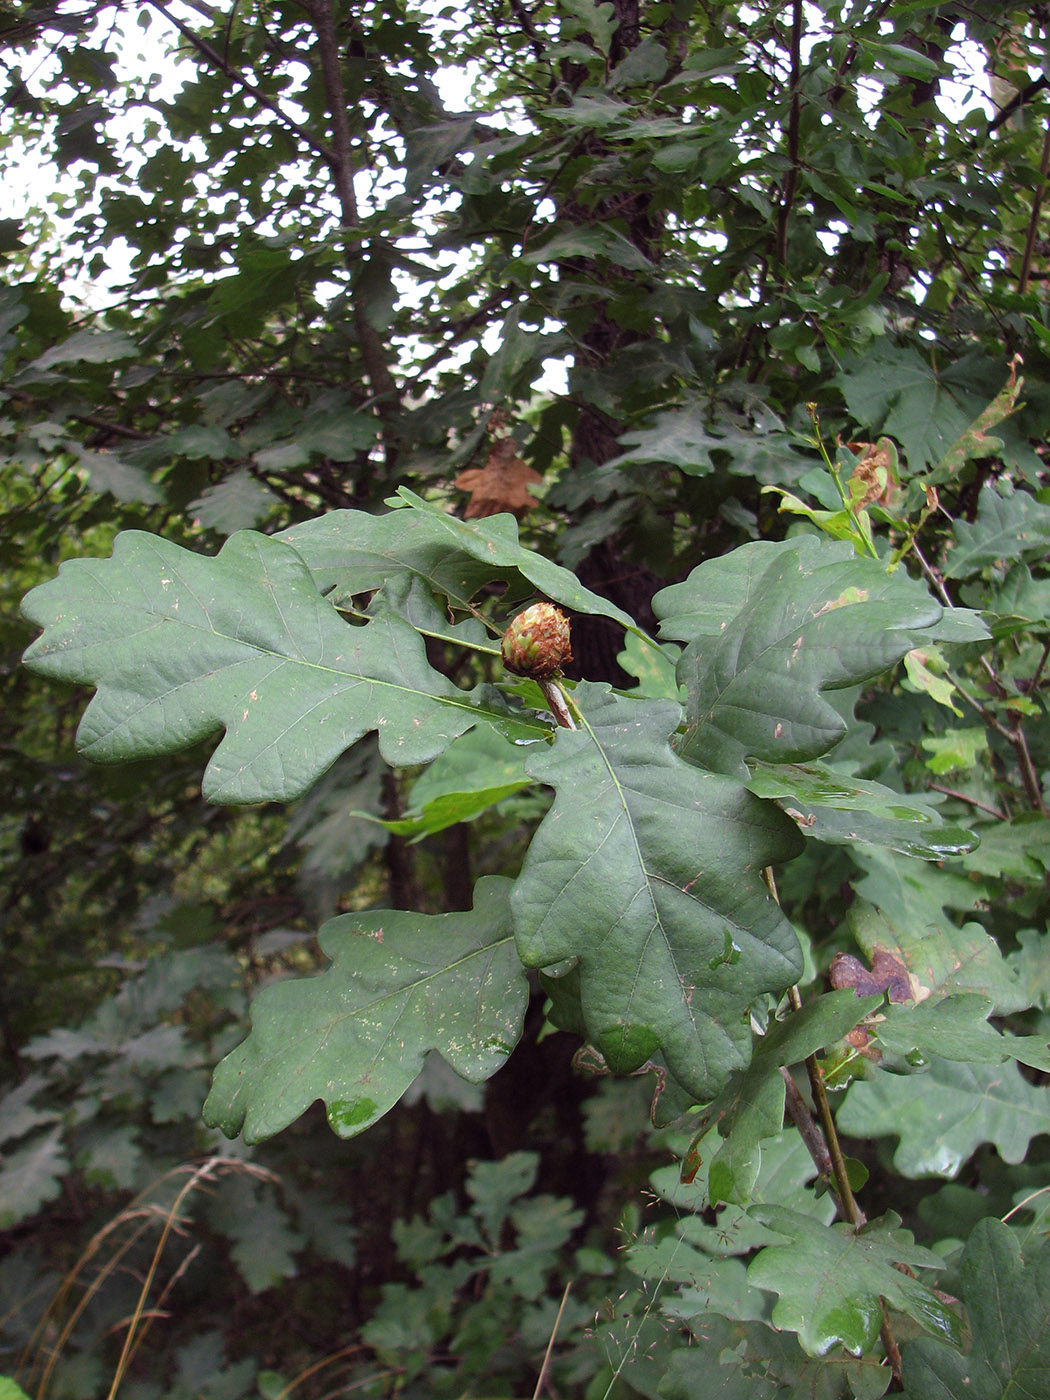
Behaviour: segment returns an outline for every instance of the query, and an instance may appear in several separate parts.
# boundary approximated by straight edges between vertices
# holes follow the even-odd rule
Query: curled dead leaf
[[[877,443],[865,442],[849,442],[849,449],[860,454],[849,480],[861,486],[862,491],[856,503],[859,509],[873,503],[888,506],[901,494],[897,472],[896,453],[888,439],[882,438]]]

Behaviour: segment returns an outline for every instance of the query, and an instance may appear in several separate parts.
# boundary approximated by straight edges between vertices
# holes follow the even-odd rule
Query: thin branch
[[[307,129],[301,126],[285,113],[281,107],[239,69],[229,63],[210,45],[170,12],[159,0],[146,0],[149,4],[167,19],[176,29],[206,60],[247,92],[262,106],[273,113],[283,125],[331,166],[336,156],[328,147],[317,141]]]
[[[830,1178],[839,1215],[856,1229],[866,1223],[866,1218],[855,1199],[849,1179],[848,1171],[827,1094],[822,1072],[815,1054],[807,1057],[804,1062],[826,1152],[810,1145],[810,1133],[803,1131],[803,1138],[819,1171],[824,1172],[823,1164],[826,1159],[830,1164]],[[883,1322],[880,1335],[896,1383],[901,1384],[901,1356],[883,1304]],[[763,877],[773,899],[780,904],[772,867],[764,867]],[[797,985],[788,989],[788,999],[793,1011],[802,1011],[803,1002]],[[791,1104],[789,1095],[788,1106],[790,1112]]]
[[[73,420],[93,426],[118,436],[122,436],[142,441],[152,440],[155,434],[112,422],[98,415],[74,413],[70,415]]]
[[[855,33],[851,31],[850,39],[842,59],[835,71],[835,80],[829,90],[829,100],[832,107],[837,107],[845,91],[845,84],[844,80],[855,63],[859,55],[860,45]],[[892,0],[882,0],[882,3],[878,5],[866,19],[867,23],[871,24],[881,20],[890,8]]]
[[[931,783],[930,788],[954,799],[961,801],[1002,821],[1008,821],[1009,817],[1001,811],[969,795],[937,783]]]
[[[780,1072],[785,1084],[787,1111],[798,1130],[820,1176],[830,1180],[832,1172],[832,1161],[823,1137],[811,1113],[788,1068],[781,1065]]]
[[[1031,806],[1043,816],[1048,814],[1043,798],[1040,780],[1030,753],[1024,732],[1019,726],[1008,732],[1008,737],[1015,750],[1021,771],[1022,783]]]
[[[1044,671],[1047,661],[1050,656],[1050,639],[1044,645],[1043,651],[1035,672],[1029,685],[1029,693],[1035,695],[1042,681]]]
[[[1042,206],[1046,190],[1047,178],[1050,171],[1050,118],[1048,120],[1044,137],[1040,163],[1039,181],[1034,194],[1018,282],[1018,292],[1021,296],[1027,292]]]
[[[1002,1222],[1005,1223],[1016,1213],[1029,1205],[1032,1200],[1045,1193],[1050,1192],[1050,1186],[1045,1186],[1039,1188],[1024,1198],[1002,1217]]]
[[[854,1197],[823,1078],[816,1056],[812,1054],[805,1062],[812,1094],[832,1162],[832,1174],[846,1219],[857,1229],[867,1222]],[[883,1321],[880,1334],[895,1381],[900,1384],[902,1372],[902,1361],[898,1345],[891,1327],[885,1305],[883,1303]],[[798,1001],[798,1010],[802,1006],[796,988],[792,988]]]
[[[531,15],[520,0],[509,0],[510,8],[522,31],[528,38],[535,57],[539,60],[543,59],[546,51],[544,43],[536,27]]]
[[[1007,740],[1014,749],[1025,794],[1031,807],[1045,816],[1047,812],[1038,775],[1023,731],[1019,724],[1012,726],[1003,724],[996,715],[966,689],[949,669],[945,671],[946,677],[956,688],[961,696],[980,716],[986,725]],[[912,549],[925,575],[948,608],[954,609],[955,605],[948,594],[942,580],[925,558],[918,546],[913,544]],[[988,658],[982,654],[979,660],[1000,697],[1008,699],[1009,695]],[[1050,124],[1043,152],[1050,161]]]
[[[1020,108],[1028,103],[1041,91],[1050,86],[1050,80],[1044,73],[1015,93],[1014,97],[1006,104],[1000,108],[996,117],[990,121],[986,129],[986,135],[990,135],[1011,118]]]

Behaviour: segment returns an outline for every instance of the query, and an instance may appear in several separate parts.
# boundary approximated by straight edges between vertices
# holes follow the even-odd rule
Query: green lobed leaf
[[[924,761],[926,765],[933,774],[940,775],[957,771],[970,771],[977,767],[982,756],[988,750],[988,732],[985,728],[977,726],[951,729],[944,735],[924,736],[920,746],[932,756]]]
[[[858,425],[875,433],[882,432],[901,443],[913,473],[940,461],[970,426],[983,404],[981,400],[952,386],[921,351],[910,345],[897,346],[884,339],[845,367],[834,381],[842,390],[852,416]]]
[[[1024,381],[1017,378],[1016,371],[1020,356],[1010,363],[1008,378],[999,394],[986,406],[960,437],[945,453],[927,479],[936,484],[950,480],[958,475],[968,461],[1001,455],[1004,444],[989,431],[1014,412]]]
[[[980,580],[963,586],[961,591],[966,600],[983,609],[997,638],[1034,626],[1044,628],[1050,615],[1050,578],[1033,576],[1030,568],[1023,563],[1017,563],[1007,573],[1001,584],[997,581],[991,586]]]
[[[497,1248],[504,1231],[512,1203],[527,1194],[534,1187],[539,1167],[539,1156],[534,1152],[516,1151],[498,1160],[473,1162],[465,1190],[474,1203],[470,1210],[482,1228],[487,1246]]]
[[[285,412],[278,421],[279,439],[271,430],[266,437],[266,445],[254,453],[254,460],[261,471],[280,471],[306,463],[315,454],[340,462],[351,462],[375,442],[376,424],[373,417],[356,409],[339,393],[323,395],[295,414]],[[253,425],[258,434],[261,425]]]
[[[898,792],[874,781],[858,779],[831,765],[813,763],[806,765],[754,765],[747,787],[758,796],[775,800],[809,838],[832,844],[881,846],[922,859],[938,860],[972,850],[979,839],[968,830],[946,826],[938,810],[920,796]]]
[[[83,328],[58,344],[52,346],[28,365],[24,366],[17,375],[16,382],[32,382],[57,365],[80,363],[103,364],[133,358],[139,354],[139,348],[129,336],[118,330],[97,331]]]
[[[45,630],[25,655],[26,664],[45,675],[98,687],[77,731],[80,750],[95,761],[114,762],[174,752],[225,729],[204,775],[203,794],[212,801],[241,804],[298,797],[358,738],[375,728],[385,761],[402,767],[428,761],[480,719],[509,719],[494,691],[463,692],[428,665],[421,635],[398,618],[385,614],[360,627],[349,626],[325,600],[295,550],[268,537],[247,532],[232,536],[215,558],[200,557],[158,537],[131,530],[117,537],[112,559],[67,562],[57,578],[34,589],[23,602],[26,616]],[[546,728],[536,721],[530,731],[541,736]]]
[[[1033,929],[1024,929],[1017,934],[1018,949],[1007,957],[1008,967],[1019,977],[1021,985],[1021,999],[1024,1006],[1038,1007],[1045,1011],[1050,1010],[1050,933]]]
[[[779,1294],[772,1316],[775,1326],[796,1332],[803,1349],[811,1355],[824,1355],[837,1344],[858,1355],[875,1347],[883,1320],[880,1298],[924,1327],[957,1343],[962,1332],[953,1313],[933,1292],[895,1266],[942,1269],[944,1260],[929,1250],[915,1245],[911,1233],[900,1228],[900,1217],[892,1212],[857,1229],[842,1221],[827,1227],[809,1216],[775,1205],[753,1206],[748,1213],[761,1224],[783,1236],[785,1243],[765,1247],[748,1268],[749,1283]]]
[[[574,1207],[570,1199],[543,1193],[517,1201],[511,1207],[507,1216],[516,1236],[514,1248],[489,1261],[488,1266],[492,1281],[513,1287],[515,1294],[536,1300],[542,1295],[552,1272],[559,1262],[557,1254],[584,1220],[585,1211]]]
[[[150,479],[144,470],[123,460],[111,451],[91,450],[70,442],[65,446],[76,458],[78,467],[86,474],[92,490],[112,495],[116,501],[157,504],[164,500],[163,493]]]
[[[78,1135],[75,1163],[89,1184],[110,1189],[130,1190],[134,1186],[143,1157],[138,1128],[133,1125],[118,1126],[104,1120],[90,1125]],[[194,1107],[194,1113],[199,1107],[199,1098]]]
[[[901,659],[942,616],[942,608],[923,587],[901,573],[887,574],[878,562],[854,557],[851,545],[802,537],[794,550],[779,550],[739,608],[720,620],[717,636],[702,635],[689,643],[678,665],[678,680],[687,688],[686,731],[679,750],[693,762],[721,771],[745,774],[745,756],[778,764],[815,758],[832,748],[846,732],[846,722],[821,692],[846,688],[881,673]],[[721,560],[699,566],[685,583],[698,595],[705,591]],[[688,595],[679,593],[676,601],[680,611]]]
[[[1011,821],[1000,821],[979,826],[980,846],[966,857],[964,863],[967,869],[1033,886],[1042,886],[1050,866],[1050,818],[1026,814]]]
[[[0,1145],[14,1140],[42,1125],[54,1121],[59,1115],[52,1110],[41,1108],[31,1102],[33,1098],[48,1087],[49,1081],[45,1075],[32,1072],[0,1098]]]
[[[478,881],[473,911],[429,916],[397,911],[343,915],[323,925],[318,941],[333,965],[317,978],[285,981],[265,989],[252,1004],[252,1029],[247,1039],[220,1063],[204,1111],[205,1121],[232,1137],[239,1133],[254,1143],[283,1130],[319,1098],[325,1102],[332,1129],[342,1137],[356,1136],[394,1106],[422,1068],[425,1053],[435,1048],[463,1078],[480,1083],[502,1066],[520,1035],[528,987],[514,948],[508,900],[511,882],[499,876]]]
[[[280,503],[278,497],[246,469],[239,469],[203,491],[201,495],[187,504],[186,513],[205,528],[227,535],[257,526]]]
[[[214,1227],[231,1241],[231,1257],[249,1290],[256,1294],[278,1285],[298,1272],[293,1255],[304,1248],[307,1242],[305,1235],[292,1228],[287,1213],[278,1200],[272,1182],[239,1172],[230,1174],[212,1187],[208,1203],[208,1213]]]
[[[352,1204],[338,1197],[339,1183],[334,1181],[331,1194],[327,1193],[322,1185],[315,1181],[309,1181],[304,1188],[295,1189],[285,1177],[282,1184],[284,1198],[294,1203],[297,1224],[314,1251],[323,1258],[335,1261],[348,1269],[353,1267],[357,1259]]]
[[[223,1332],[217,1329],[199,1331],[177,1351],[177,1368],[173,1386],[169,1392],[170,1400],[187,1400],[191,1397],[205,1397],[209,1400],[241,1400],[252,1392],[258,1364],[254,1357],[247,1357],[238,1362],[227,1364],[226,1342]],[[91,1393],[97,1393],[101,1386],[97,1385]]]
[[[929,999],[920,1003],[889,1004],[872,1029],[880,1045],[891,1053],[906,1056],[915,1052],[937,1055],[948,1060],[995,1065],[1013,1057],[1030,1066],[1050,1072],[1050,1048],[1038,1036],[1006,1037],[990,1025],[987,1018],[994,1011],[991,1001],[980,995],[971,994]]]
[[[710,1313],[741,1320],[761,1320],[768,1310],[768,1300],[762,1292],[747,1283],[745,1262],[735,1257],[716,1257],[692,1246],[681,1238],[666,1236],[654,1242],[644,1238],[628,1247],[627,1256],[631,1271],[665,1289],[668,1284],[675,1286],[673,1301],[669,1301],[664,1293],[663,1309],[680,1318],[692,1318]]]
[[[709,1254],[742,1256],[775,1241],[775,1235],[750,1217],[745,1207],[732,1203],[709,1210],[709,1160],[705,1157],[691,1183],[682,1183],[678,1164],[659,1169],[649,1179],[659,1195],[673,1206],[679,1217],[676,1228],[682,1238]],[[817,1197],[811,1185],[818,1171],[799,1133],[792,1126],[763,1141],[761,1164],[747,1204],[769,1203],[783,1205],[810,1215],[827,1224],[835,1217],[835,1206],[829,1193]]]
[[[764,886],[762,867],[797,854],[802,840],[787,818],[733,780],[698,770],[677,757],[668,744],[681,710],[673,701],[631,701],[599,685],[583,683],[573,693],[583,727],[558,731],[552,750],[528,758],[527,772],[556,789],[555,803],[534,836],[512,898],[519,952],[526,966],[542,968],[576,958],[582,1011],[588,1037],[614,1072],[630,1072],[661,1050],[673,1076],[702,1102],[717,1093],[732,1070],[746,1064],[750,1051],[749,1003],[763,991],[781,992],[802,969],[797,937]]]
[[[694,1321],[696,1345],[672,1352],[658,1393],[661,1400],[786,1400],[790,1397],[804,1397],[808,1400],[880,1400],[890,1382],[890,1371],[877,1357],[856,1358],[841,1350],[820,1358],[806,1356],[793,1333],[780,1331],[761,1321],[736,1321],[708,1312]]]
[[[61,1189],[61,1178],[71,1169],[63,1144],[61,1125],[30,1138],[22,1146],[5,1153],[0,1170],[0,1229],[6,1229],[36,1214],[44,1204],[56,1197]]]
[[[704,637],[717,638],[732,619],[751,600],[770,566],[785,555],[812,548],[808,536],[779,542],[757,541],[745,544],[727,554],[697,566],[684,581],[660,590],[652,600],[653,613],[660,621],[659,631],[662,638],[688,642]]]
[[[570,261],[579,258],[605,258],[615,266],[635,272],[648,272],[653,265],[643,252],[614,228],[608,225],[589,227],[580,225],[575,227],[561,227],[550,237],[535,246],[530,245],[515,262],[523,267]]]
[[[626,632],[623,650],[616,659],[623,670],[637,679],[637,685],[632,689],[634,697],[679,699],[679,691],[675,671],[680,648],[672,645],[661,645],[633,632]]]
[[[979,1221],[966,1244],[961,1265],[962,1293],[973,1342],[967,1355],[940,1342],[924,1338],[905,1343],[902,1349],[904,1400],[1031,1400],[1043,1400],[1050,1375],[1050,1244],[1044,1239],[1023,1253],[1008,1226],[993,1218]]]
[[[494,804],[532,785],[525,769],[528,748],[511,744],[492,728],[478,727],[456,740],[422,773],[409,793],[408,810],[403,819],[382,823],[386,828],[404,836],[419,837],[439,831],[457,822],[473,820]]]
[[[926,1073],[903,1077],[880,1071],[851,1085],[837,1115],[840,1130],[856,1137],[898,1136],[900,1140],[893,1159],[897,1170],[907,1177],[954,1176],[982,1143],[992,1143],[1006,1162],[1022,1162],[1033,1136],[1050,1133],[1050,1092],[1027,1083],[1013,1062],[996,1065],[955,1063],[933,1057]]]
[[[689,475],[700,476],[715,470],[710,452],[723,446],[721,437],[713,432],[703,413],[699,411],[668,410],[657,415],[651,427],[634,429],[622,436],[621,443],[628,449],[607,464],[614,469],[636,462],[662,462],[675,466]]]
[[[401,574],[415,576],[459,607],[466,607],[481,587],[494,582],[509,582],[522,595],[529,593],[526,582],[552,600],[576,611],[609,617],[632,629],[635,625],[629,615],[584,587],[571,572],[518,543],[516,519],[507,513],[473,521],[461,521],[402,487],[394,501],[400,508],[380,517],[356,511],[335,511],[284,531],[274,537],[294,547],[326,594],[331,590],[336,601],[379,588]]]

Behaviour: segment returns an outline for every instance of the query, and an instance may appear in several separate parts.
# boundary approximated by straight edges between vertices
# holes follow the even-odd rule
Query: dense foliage
[[[1044,194],[1050,163],[1047,8],[935,3],[593,3],[129,5],[62,0],[3,7],[4,153],[12,171],[47,162],[49,196],[0,228],[8,284],[0,290],[5,734],[0,1110],[0,1396],[31,1396],[538,1395],[953,1400],[1039,1395],[1050,1368],[1050,818],[1050,566],[1050,315]]]

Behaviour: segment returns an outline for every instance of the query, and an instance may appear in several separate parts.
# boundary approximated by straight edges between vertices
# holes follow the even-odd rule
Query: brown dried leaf
[[[849,449],[860,454],[850,478],[851,486],[854,482],[862,487],[862,493],[856,503],[859,509],[873,503],[888,506],[901,494],[896,474],[895,454],[887,439],[881,438],[878,443],[864,442],[850,442]]]
[[[493,442],[485,466],[462,471],[455,479],[455,486],[470,493],[471,497],[465,513],[467,519],[486,517],[501,512],[510,512],[520,516],[536,505],[536,499],[527,488],[542,482],[543,477],[526,464],[519,455],[513,438],[505,437]]]

